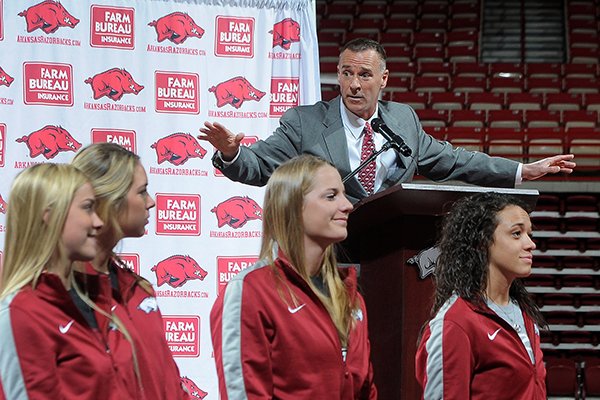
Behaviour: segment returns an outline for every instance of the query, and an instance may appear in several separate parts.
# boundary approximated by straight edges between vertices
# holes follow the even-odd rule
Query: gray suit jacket
[[[274,169],[287,160],[303,153],[313,154],[329,161],[335,166],[343,177],[351,172],[350,168],[347,143],[340,112],[340,97],[327,102],[321,101],[309,106],[301,106],[290,109],[281,117],[279,126],[271,136],[248,147],[241,146],[239,157],[231,165],[224,167],[221,159],[216,154],[213,158],[213,164],[232,180],[256,186],[265,185]],[[482,186],[503,187],[514,187],[518,163],[514,161],[453,147],[447,142],[440,141],[425,133],[413,109],[401,103],[379,101],[380,117],[392,131],[399,135],[412,150],[412,154],[409,158],[398,154],[396,161],[398,167],[395,174],[387,178],[379,190],[383,190],[398,183],[411,181],[416,172],[434,181],[457,180]],[[367,196],[366,192],[355,177],[345,182],[346,194],[353,203]]]

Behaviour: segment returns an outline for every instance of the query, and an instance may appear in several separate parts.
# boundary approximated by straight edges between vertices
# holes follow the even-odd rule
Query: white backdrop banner
[[[250,144],[271,134],[284,110],[297,105],[314,103],[320,96],[314,0],[226,1],[101,0],[93,2],[73,0],[0,1],[0,211],[0,263],[2,263],[6,212],[11,182],[17,173],[33,164],[47,162],[69,162],[80,148],[94,142],[116,142],[140,155],[149,177],[149,190],[157,200],[145,237],[123,241],[116,250],[131,267],[154,284],[164,320],[166,338],[187,384],[199,389],[200,398],[219,399],[209,328],[209,312],[220,288],[234,275],[257,260],[261,233],[263,189],[231,182],[212,167],[210,159],[215,149],[195,138],[205,120],[221,122],[233,131],[247,134],[243,144]],[[167,274],[168,280],[156,279]]]

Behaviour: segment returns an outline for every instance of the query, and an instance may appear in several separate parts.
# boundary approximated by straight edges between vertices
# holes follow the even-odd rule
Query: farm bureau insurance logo
[[[288,109],[299,105],[299,78],[274,78],[271,79],[271,93],[270,110],[269,117],[281,117]]]
[[[199,236],[201,231],[200,207],[201,199],[200,195],[196,194],[170,194],[156,193],[156,235],[194,236]]]
[[[115,48],[118,49],[133,50],[135,46],[135,26],[134,21],[135,13],[135,9],[131,8],[110,6],[92,5],[90,9],[91,16],[90,33],[90,43],[91,47]]]
[[[251,266],[258,261],[258,256],[217,256],[217,293],[219,293],[225,286],[229,280],[243,270]]]
[[[155,84],[156,88],[155,95],[156,112],[163,113],[174,113],[197,114],[200,112],[199,90],[199,75],[194,73],[177,72],[159,71],[155,71]]]
[[[171,351],[175,357],[198,357],[200,354],[199,342],[200,344],[200,316],[163,315],[163,325],[165,333],[165,338]]]
[[[47,125],[42,128],[20,138],[16,139],[16,142],[26,144],[30,152],[30,157],[34,158],[42,154],[47,159],[53,159],[59,152],[70,151],[76,152],[81,147],[81,143],[75,140],[67,130],[60,126]]]
[[[253,44],[254,40],[254,18],[248,17],[217,16],[215,27],[216,31],[215,36],[215,55],[223,57],[232,57],[253,58],[254,54],[254,49]]]
[[[139,254],[135,253],[117,253],[117,255],[120,259],[122,261],[122,265],[139,275],[140,275],[140,259]]]
[[[73,106],[73,79],[72,64],[25,62],[23,67],[24,93],[24,103],[30,105]]]
[[[54,33],[61,27],[67,27],[74,28],[80,21],[68,12],[59,1],[45,0],[22,11],[17,15],[24,17],[27,25],[27,32],[30,33],[37,29],[40,29],[47,34]]]
[[[104,128],[91,128],[91,139],[92,143],[114,143],[119,145],[132,152],[137,154],[136,141],[136,132],[133,130],[128,130]]]
[[[5,166],[6,148],[6,136],[7,128],[5,124],[1,123],[0,124],[0,167],[4,167]]]

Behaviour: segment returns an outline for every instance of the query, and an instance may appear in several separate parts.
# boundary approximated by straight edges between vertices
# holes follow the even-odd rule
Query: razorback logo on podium
[[[112,48],[133,50],[135,46],[135,26],[134,21],[135,13],[135,9],[131,8],[110,6],[92,5],[91,10],[90,39],[90,46],[95,47]]]
[[[27,26],[27,32],[29,33],[37,29],[40,29],[47,34],[53,33],[61,27],[67,27],[74,28],[80,21],[68,12],[59,1],[47,0],[32,6],[21,12],[17,15],[25,18]]]
[[[2,195],[0,195],[0,213],[5,214],[6,214],[7,210],[7,205],[6,201],[2,198]]]
[[[227,225],[236,229],[240,228],[246,224],[249,220],[262,220],[262,209],[256,201],[247,196],[234,196],[220,203],[210,210],[216,215],[219,229],[225,225]]]
[[[5,163],[5,159],[6,139],[6,125],[1,123],[0,124],[0,167],[4,167]]]
[[[265,94],[266,93],[257,89],[245,78],[241,76],[237,76],[209,88],[208,91],[214,93],[216,98],[218,107],[222,107],[227,104],[231,105],[238,110],[246,100],[260,101]]]
[[[73,106],[73,74],[71,64],[51,63],[25,62],[23,67],[24,81],[24,103],[30,105]]]
[[[92,143],[115,143],[134,153],[137,153],[136,144],[136,132],[133,130],[128,130],[104,128],[105,129],[97,128],[92,128],[91,133],[91,139]]]
[[[173,12],[147,24],[152,27],[154,27],[157,34],[157,41],[162,42],[167,39],[173,43],[180,44],[184,42],[189,37],[203,38],[202,37],[206,31],[198,25],[191,16],[186,13],[180,12]]]
[[[200,389],[196,384],[196,383],[189,378],[184,376],[185,377],[181,377],[181,383],[187,390],[192,399],[204,399],[208,394],[208,393]]]
[[[290,50],[292,43],[299,42],[300,40],[300,27],[299,23],[291,18],[287,18],[273,25],[273,29],[268,33],[272,33],[273,37],[273,48],[279,46],[285,50]]]
[[[14,80],[14,78],[12,77],[0,67],[0,86],[4,85],[9,87],[12,83]]]
[[[183,164],[188,161],[189,158],[203,158],[206,154],[206,150],[200,146],[199,142],[190,133],[175,133],[160,139],[151,145],[151,148],[155,149],[157,156],[157,162],[160,164],[167,161],[174,165],[178,166]]]
[[[198,279],[203,281],[207,274],[207,271],[200,267],[198,263],[193,258],[188,255],[174,255],[161,261],[151,268],[151,271],[155,273],[157,284],[160,288],[165,283],[174,288],[182,287],[188,280],[194,280]]]
[[[124,94],[133,94],[137,95],[140,91],[144,89],[144,86],[138,84],[127,70],[120,68],[113,68],[97,74],[85,80],[83,83],[90,84],[94,95],[94,99],[98,99],[105,96],[114,101],[118,101],[122,98]]]
[[[60,126],[47,125],[40,129],[20,138],[16,139],[16,142],[21,143],[25,143],[29,149],[32,158],[42,155],[47,159],[54,158],[59,152],[70,151],[76,152],[81,147],[81,143],[77,142],[68,131]]]
[[[254,18],[248,17],[217,16],[215,27],[216,31],[215,38],[215,56],[232,57],[253,58],[254,54],[253,49],[254,25],[255,23]]]

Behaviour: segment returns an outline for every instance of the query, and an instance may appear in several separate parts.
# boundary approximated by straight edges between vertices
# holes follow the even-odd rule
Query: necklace
[[[510,324],[517,333],[520,333],[521,329],[521,325],[516,321],[516,310],[521,310],[512,299],[507,306],[503,307],[490,300],[493,306],[495,306],[491,308],[503,319]],[[510,309],[510,314],[505,309]]]

